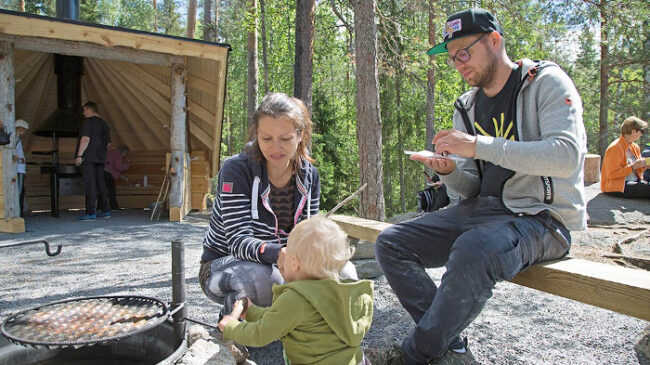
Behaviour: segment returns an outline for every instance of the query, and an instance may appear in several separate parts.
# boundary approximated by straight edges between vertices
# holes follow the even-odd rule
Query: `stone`
[[[188,343],[188,347],[191,347],[197,340],[202,339],[206,339],[206,340],[210,339],[210,335],[206,329],[203,326],[199,325],[193,325],[188,328],[187,333]]]
[[[374,242],[370,242],[356,239],[357,243],[354,246],[355,250],[354,254],[352,258],[353,260],[368,259],[372,259],[376,258],[374,248]]]
[[[226,347],[205,339],[198,339],[183,355],[176,364],[179,365],[200,365],[209,364],[232,365],[237,365],[235,360],[226,348]]]
[[[650,365],[650,325],[648,325],[643,332],[638,342],[634,345],[634,349],[636,353],[640,365]]]
[[[357,271],[358,277],[361,279],[371,279],[380,276],[382,272],[377,261],[373,258],[374,259],[370,259],[354,260],[352,261]]]

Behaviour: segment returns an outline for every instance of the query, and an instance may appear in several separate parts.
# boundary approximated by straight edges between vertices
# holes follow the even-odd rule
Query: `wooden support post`
[[[11,132],[11,139],[9,144],[4,146],[0,146],[0,221],[0,231],[14,233],[24,232],[24,221],[20,218],[19,205],[19,195],[17,180],[17,164],[12,160],[16,152],[15,148],[16,144],[15,121],[15,86],[14,63],[14,44],[7,42],[0,42],[0,118],[6,131]]]
[[[186,143],[187,139],[186,120],[187,116],[186,105],[186,81],[187,69],[184,64],[173,64],[171,71],[171,134],[170,138],[171,154],[171,166],[174,172],[171,177],[170,196],[169,195],[170,217],[170,221],[181,221],[187,212],[185,211],[186,167],[188,168],[185,157],[187,149]]]

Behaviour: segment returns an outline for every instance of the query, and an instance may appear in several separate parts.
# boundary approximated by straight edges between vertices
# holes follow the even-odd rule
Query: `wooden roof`
[[[98,103],[100,113],[111,125],[113,145],[126,144],[133,150],[170,150],[170,122],[171,64],[184,63],[187,68],[187,111],[192,150],[209,150],[213,160],[213,173],[219,158],[228,53],[230,49],[229,45],[130,30],[107,26],[0,10],[0,39],[14,44],[14,67],[16,82],[16,118],[27,119],[33,131],[56,109],[56,76],[53,69],[53,53],[85,57],[82,80],[82,102],[92,100]],[[33,138],[38,138],[30,135],[24,143],[28,151]]]

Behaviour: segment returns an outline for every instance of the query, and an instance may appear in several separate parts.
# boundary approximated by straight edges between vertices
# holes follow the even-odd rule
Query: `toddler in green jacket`
[[[223,332],[224,338],[245,345],[257,347],[264,346],[279,338],[283,343],[286,364],[321,364],[348,365],[369,364],[361,349],[361,342],[371,326],[373,310],[373,283],[367,280],[352,281],[340,279],[339,275],[343,267],[352,255],[346,235],[336,223],[322,216],[317,216],[297,224],[289,235],[283,262],[279,266],[286,284],[273,286],[273,298],[271,307],[260,307],[250,303],[242,317],[247,321],[241,322],[229,315],[224,316],[219,325]]]

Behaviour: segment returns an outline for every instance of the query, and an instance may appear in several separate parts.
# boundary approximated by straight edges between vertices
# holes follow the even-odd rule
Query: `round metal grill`
[[[149,329],[158,325],[168,317],[168,307],[158,299],[140,296],[99,296],[64,300],[25,310],[12,315],[4,320],[0,329],[3,335],[11,341],[17,344],[51,348],[80,347],[114,341]]]

